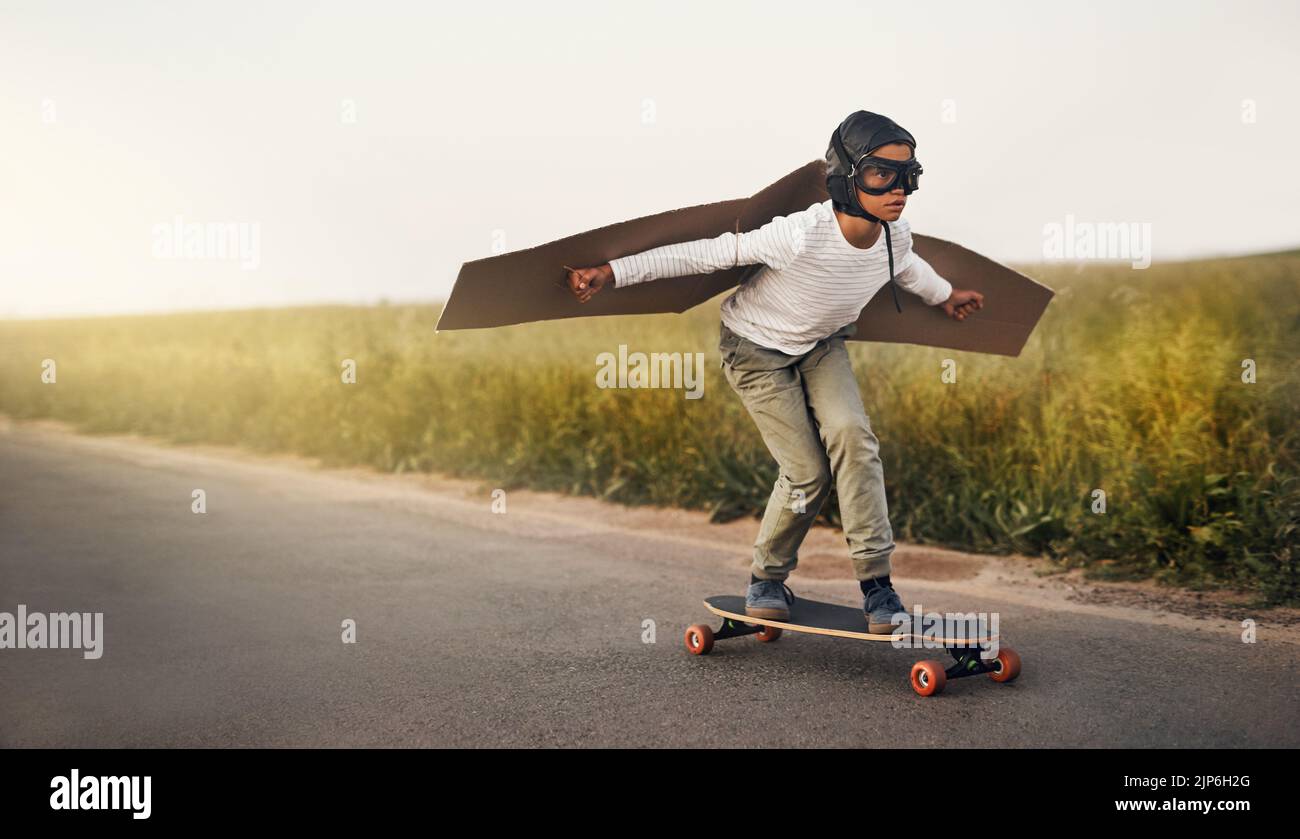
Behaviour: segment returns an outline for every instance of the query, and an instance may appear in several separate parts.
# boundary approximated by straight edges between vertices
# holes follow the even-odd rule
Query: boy
[[[907,614],[889,579],[892,540],[878,442],[869,424],[843,341],[854,333],[860,312],[879,289],[893,280],[958,321],[983,306],[979,292],[955,289],[911,248],[910,226],[900,217],[921,173],[912,135],[884,116],[858,110],[837,126],[826,155],[829,200],[771,221],[754,231],[664,246],[569,273],[570,288],[581,303],[612,282],[615,289],[663,277],[699,274],[748,263],[765,266],[722,303],[720,344],[724,373],[753,419],[780,469],[754,547],[745,614],[779,620],[787,618],[793,597],[783,582],[797,565],[797,550],[835,483],[844,530],[871,633],[890,634]]]

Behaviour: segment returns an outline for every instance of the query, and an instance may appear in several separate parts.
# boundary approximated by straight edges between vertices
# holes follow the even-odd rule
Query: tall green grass
[[[1254,257],[1156,265],[1142,272],[1119,266],[1044,266],[1027,269],[1060,292],[1021,357],[1013,359],[926,348],[849,342],[865,401],[881,444],[896,537],[980,551],[1036,553],[1107,578],[1151,578],[1193,587],[1228,585],[1256,592],[1262,602],[1300,602],[1295,542],[1300,516],[1300,449],[1296,423],[1300,377],[1300,251]],[[716,302],[680,316],[600,318],[434,335],[438,309],[432,306],[328,307],[72,320],[0,322],[0,409],[13,416],[62,418],[89,432],[133,431],[183,442],[227,443],[397,471],[426,470],[480,478],[494,486],[550,489],[617,500],[711,510],[717,518],[760,513],[777,473],[760,436],[718,370]],[[689,401],[677,390],[608,390],[595,387],[596,355],[623,345],[646,352],[705,352],[705,397]],[[956,384],[941,382],[941,363],[949,357],[959,364]],[[357,383],[341,382],[342,360],[357,361]],[[1241,382],[1243,358],[1257,363],[1257,384]],[[57,384],[41,383],[41,363],[57,362]],[[1093,510],[1096,490],[1105,492],[1105,513]],[[833,502],[823,515],[837,521]]]

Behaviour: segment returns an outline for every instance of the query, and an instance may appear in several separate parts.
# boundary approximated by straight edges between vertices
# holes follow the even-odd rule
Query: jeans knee
[[[859,445],[875,450],[878,446],[878,442],[872,430],[867,415],[836,417],[821,426],[821,437],[828,448]]]
[[[780,476],[790,492],[798,491],[803,493],[810,498],[820,495],[829,490],[832,480],[832,474],[828,461],[822,463],[789,470],[783,469]]]

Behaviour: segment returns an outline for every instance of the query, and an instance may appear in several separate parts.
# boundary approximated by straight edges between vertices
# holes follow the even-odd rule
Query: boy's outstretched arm
[[[932,266],[918,254],[912,251],[909,266],[895,274],[895,279],[901,287],[918,295],[929,305],[942,305],[946,314],[950,317],[959,321],[963,320],[972,312],[983,307],[983,295],[977,291],[961,289],[954,289],[950,283],[938,274]]]
[[[613,285],[617,288],[660,278],[708,273],[740,265],[763,264],[778,268],[790,264],[803,248],[806,219],[804,211],[775,218],[758,229],[738,234],[729,232],[713,238],[670,244],[616,259],[597,267],[569,269],[569,286],[580,302],[585,302],[607,285]]]

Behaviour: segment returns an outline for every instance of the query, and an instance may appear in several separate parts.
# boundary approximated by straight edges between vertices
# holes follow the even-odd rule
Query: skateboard
[[[684,639],[688,652],[695,655],[709,654],[716,640],[753,635],[761,642],[772,642],[780,638],[784,630],[874,641],[894,641],[895,635],[870,633],[867,620],[861,609],[795,597],[790,607],[790,616],[783,621],[745,615],[745,597],[730,595],[707,597],[704,604],[709,611],[723,618],[722,626],[716,631],[706,624],[696,624],[687,628]],[[1021,664],[1018,654],[1011,648],[1000,644],[996,658],[986,661],[981,658],[980,641],[969,637],[943,637],[942,643],[956,661],[946,669],[939,660],[921,660],[913,666],[910,676],[911,687],[921,696],[931,696],[943,690],[948,680],[988,673],[994,682],[1011,682],[1020,674]],[[998,639],[997,635],[990,635],[981,640],[987,641]],[[921,634],[900,637],[921,638]]]

